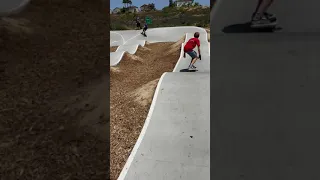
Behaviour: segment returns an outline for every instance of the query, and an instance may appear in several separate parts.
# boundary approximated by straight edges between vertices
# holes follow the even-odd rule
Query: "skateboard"
[[[263,30],[261,31],[265,30],[269,30],[273,31],[275,30],[282,29],[278,26],[277,21],[273,22],[272,24],[264,25],[254,26],[250,24],[250,27],[255,30]]]
[[[260,26],[254,26],[250,25],[251,28],[254,29],[275,29],[279,26],[276,25],[272,25]]]
[[[140,33],[144,36],[147,37],[147,35],[143,33]]]
[[[185,69],[181,69],[180,72],[195,72],[199,70],[193,70]]]

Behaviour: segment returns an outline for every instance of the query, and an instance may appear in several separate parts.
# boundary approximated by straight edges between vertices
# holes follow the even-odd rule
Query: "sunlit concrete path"
[[[141,133],[118,179],[121,180],[130,180],[137,179],[141,180],[180,179],[188,180],[201,179],[210,179],[210,141],[209,137],[210,133],[210,52],[208,38],[205,29],[194,27],[169,27],[167,28],[159,28],[149,29],[147,32],[148,37],[141,36],[140,31],[114,31],[110,32],[110,40],[111,46],[119,46],[116,52],[111,53],[110,62],[110,66],[115,66],[120,62],[124,52],[134,54],[139,45],[144,46],[146,41],[150,43],[161,42],[175,42],[185,36],[185,42],[193,36],[194,32],[200,32],[200,35],[202,60],[195,63],[199,72],[180,72],[181,69],[187,68],[190,62],[190,57],[183,58],[183,53],[182,51],[173,72],[168,72],[164,73],[158,83],[148,115]]]

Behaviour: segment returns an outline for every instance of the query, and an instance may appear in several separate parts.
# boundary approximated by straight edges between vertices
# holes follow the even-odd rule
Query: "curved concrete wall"
[[[142,45],[143,47],[146,41],[151,43],[160,42],[173,42],[177,41],[186,34],[186,41],[192,37],[195,31],[200,33],[201,48],[202,59],[201,63],[197,63],[197,66],[200,72],[209,72],[210,62],[209,60],[210,54],[208,38],[206,30],[202,28],[191,26],[183,26],[181,27],[166,27],[150,29],[147,32],[148,37],[145,37],[140,34],[142,30],[114,31],[110,31],[110,42],[111,46],[119,46],[116,52],[112,52],[110,55],[110,66],[116,66],[120,62],[123,56],[124,52],[128,52],[134,55],[137,45]],[[190,61],[186,59],[190,57],[183,58],[183,54],[181,53],[180,57],[173,72],[177,72],[181,69],[187,68]]]
[[[13,14],[19,13],[20,12],[28,5],[31,0],[1,0],[0,3],[0,16],[7,16]]]

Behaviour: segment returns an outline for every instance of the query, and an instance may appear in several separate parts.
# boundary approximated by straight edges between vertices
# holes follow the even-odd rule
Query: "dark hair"
[[[195,32],[194,35],[195,38],[198,38],[200,36],[199,32]]]

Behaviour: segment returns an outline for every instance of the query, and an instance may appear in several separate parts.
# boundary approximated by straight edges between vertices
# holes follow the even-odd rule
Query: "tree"
[[[156,10],[155,5],[156,4],[153,3],[149,4],[145,4],[140,7],[142,11],[149,11]]]
[[[153,3],[149,4],[151,10],[156,10],[155,5],[156,4]]]
[[[173,0],[169,0],[169,7],[173,7],[174,5]]]
[[[131,7],[132,5],[132,1],[130,0],[128,0],[128,3]]]
[[[122,0],[122,2],[124,5],[124,7],[128,7],[126,6],[128,5],[130,0]]]
[[[192,5],[196,7],[197,7],[201,6],[200,3],[196,2]]]

